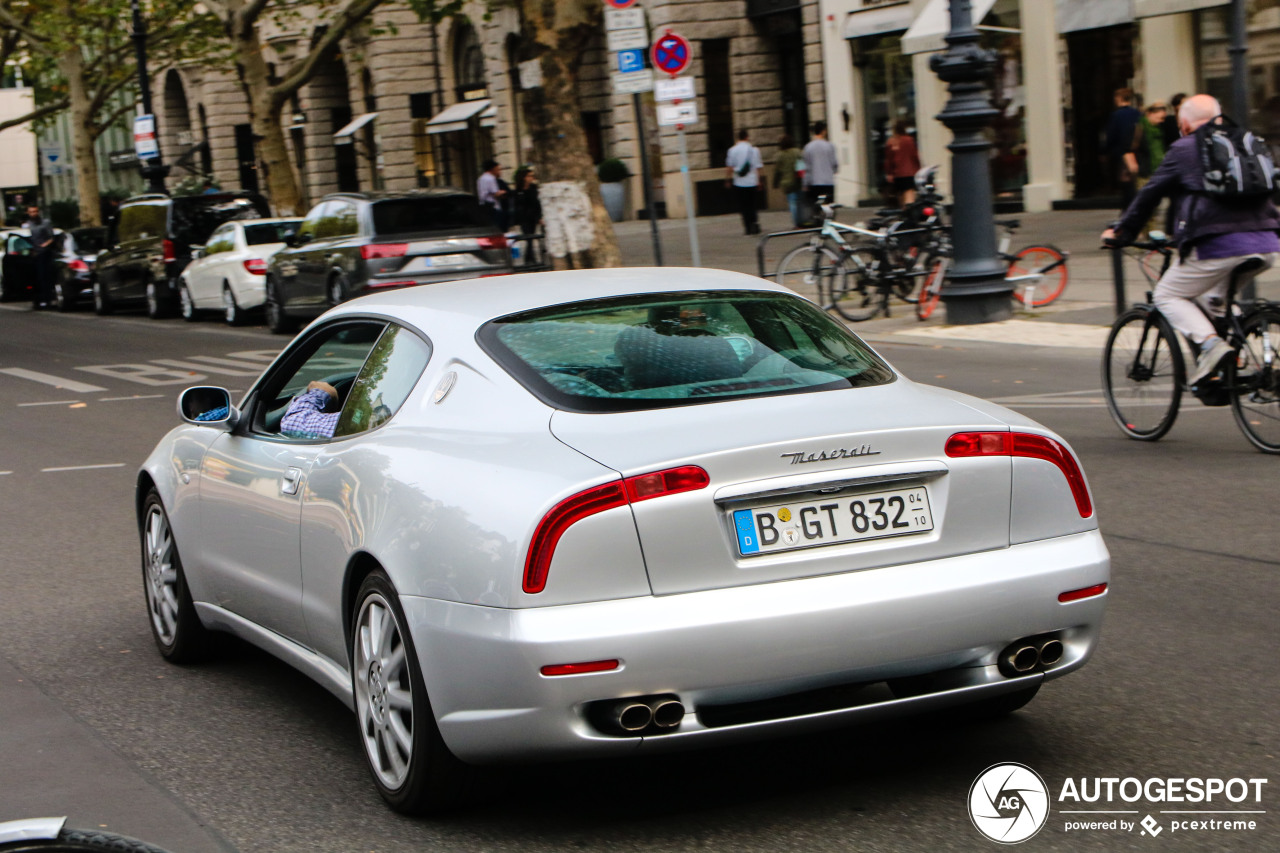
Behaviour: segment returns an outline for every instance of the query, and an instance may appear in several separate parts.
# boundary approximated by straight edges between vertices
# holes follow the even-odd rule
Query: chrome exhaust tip
[[[1050,639],[1042,644],[1038,653],[1038,662],[1043,667],[1053,666],[1062,660],[1065,651],[1062,643],[1056,639]]]
[[[685,715],[685,709],[683,705],[677,698],[663,697],[653,700],[649,703],[652,713],[652,723],[656,728],[668,730],[678,728]]]
[[[1034,670],[1039,662],[1039,654],[1036,648],[1028,645],[1017,648],[1008,658],[1011,668],[1018,673],[1025,673]]]
[[[623,700],[614,704],[609,716],[609,722],[619,730],[626,733],[637,733],[648,727],[653,720],[653,712],[648,704],[631,700]]]

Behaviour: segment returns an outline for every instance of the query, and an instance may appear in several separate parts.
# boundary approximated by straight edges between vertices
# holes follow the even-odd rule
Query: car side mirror
[[[240,412],[231,404],[229,392],[224,388],[213,386],[196,386],[185,390],[179,395],[177,407],[179,415],[183,421],[194,425],[220,427],[229,431],[234,428],[240,417]]]
[[[281,235],[281,240],[287,245],[285,246],[293,247],[297,245],[297,232],[293,230],[285,230]]]
[[[192,245],[190,249],[192,261],[201,258],[205,255],[205,246],[201,245]]]

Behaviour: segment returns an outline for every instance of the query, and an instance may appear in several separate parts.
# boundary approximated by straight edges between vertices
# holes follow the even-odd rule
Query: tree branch
[[[69,106],[69,99],[63,98],[57,101],[51,102],[25,115],[0,122],[0,131],[13,127],[36,121],[64,110]]]
[[[312,48],[308,55],[295,63],[286,73],[283,80],[269,90],[274,101],[281,104],[308,82],[317,73],[320,63],[328,58],[330,52],[337,48],[341,39],[355,26],[371,13],[384,0],[348,0],[344,8],[335,15],[324,34]]]
[[[136,103],[131,102],[120,106],[100,122],[97,123],[90,129],[93,139],[96,140],[120,118],[133,112],[136,108]]]

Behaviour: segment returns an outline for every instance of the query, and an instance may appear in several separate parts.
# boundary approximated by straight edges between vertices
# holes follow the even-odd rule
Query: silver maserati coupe
[[[373,781],[391,807],[411,814],[450,806],[465,796],[477,764],[578,756],[619,756],[752,739],[952,707],[985,714],[1008,713],[1029,702],[1043,683],[1082,667],[1095,649],[1107,596],[1109,561],[1084,473],[1066,442],[1030,419],[985,401],[912,382],[814,304],[768,281],[731,272],[667,268],[555,272],[449,283],[359,298],[323,314],[286,348],[237,405],[221,387],[190,388],[179,397],[180,424],[160,442],[137,476],[137,506],[149,618],[160,653],[176,663],[207,655],[212,632],[234,633],[308,674],[352,708]]]

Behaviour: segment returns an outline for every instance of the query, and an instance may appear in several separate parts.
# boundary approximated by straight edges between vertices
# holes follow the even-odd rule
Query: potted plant
[[[618,158],[609,158],[602,161],[596,168],[603,202],[612,221],[617,222],[624,220],[626,208],[626,182],[631,176],[626,164]]]

